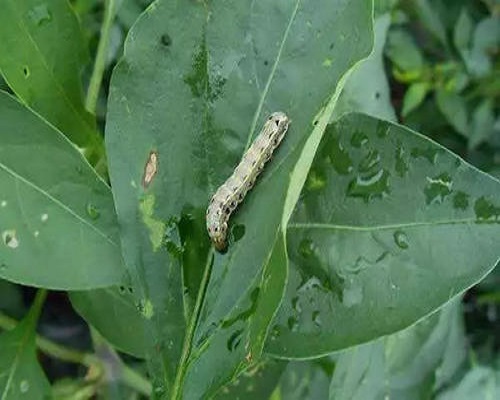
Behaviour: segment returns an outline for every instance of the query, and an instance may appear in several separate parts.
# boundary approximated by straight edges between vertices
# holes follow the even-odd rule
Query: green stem
[[[182,399],[182,386],[188,363],[187,362],[191,351],[196,325],[198,321],[209,280],[214,252],[213,248],[212,246],[208,254],[203,276],[201,280],[195,305],[186,333],[181,356],[178,366],[171,397],[172,400]]]
[[[101,370],[102,361],[93,354],[81,352],[58,344],[36,334],[36,345],[42,352],[54,358],[67,362],[84,365],[88,368],[98,366]],[[150,396],[152,391],[152,385],[147,379],[125,364],[122,364],[122,380],[124,384],[146,396]],[[0,329],[9,330],[14,329],[18,323],[16,320],[0,312]],[[32,310],[40,310],[47,291],[39,291],[40,295],[35,300]]]
[[[95,115],[97,102],[99,93],[106,64],[111,29],[115,13],[115,0],[105,0],[105,6],[104,19],[102,27],[93,71],[90,81],[86,101],[86,109]]]

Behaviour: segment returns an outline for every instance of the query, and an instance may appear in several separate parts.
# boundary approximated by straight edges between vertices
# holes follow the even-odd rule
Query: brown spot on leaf
[[[149,155],[148,159],[145,165],[143,177],[142,182],[142,184],[145,189],[148,188],[152,181],[156,175],[158,170],[158,155],[157,151],[152,150],[149,154]]]

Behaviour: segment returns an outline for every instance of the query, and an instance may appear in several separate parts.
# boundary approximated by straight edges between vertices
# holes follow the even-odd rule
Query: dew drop
[[[298,296],[295,296],[292,300],[292,307],[295,312],[299,313],[303,312],[302,311],[300,303],[300,300]]]
[[[429,148],[424,149],[420,148],[413,148],[410,153],[413,158],[424,158],[428,160],[431,164],[435,164],[437,157],[437,155],[443,150],[429,147]]]
[[[28,12],[28,16],[32,22],[39,26],[40,26],[51,21],[52,17],[52,16],[46,4],[41,4],[34,7]]]
[[[399,230],[394,233],[394,238],[396,245],[402,249],[408,249],[409,245],[409,241],[407,236],[405,232]]]
[[[363,132],[361,131],[357,131],[352,135],[350,143],[353,147],[360,148],[368,143],[368,139],[367,135]]]
[[[342,303],[348,308],[349,308],[357,304],[362,303],[361,302],[363,298],[363,294],[362,287],[359,285],[349,285],[343,289],[342,298]]]
[[[322,323],[320,317],[320,311],[318,310],[314,310],[312,314],[312,321],[317,327],[321,327]]]
[[[375,173],[368,176],[363,176],[359,175],[349,183],[347,190],[347,196],[352,197],[358,197],[364,199],[365,203],[375,198],[381,198],[389,194],[389,185],[388,180],[390,175],[388,171],[382,169]]]
[[[437,203],[442,203],[447,196],[451,193],[452,181],[450,175],[446,173],[443,173],[433,178],[427,177],[428,185],[424,188],[424,192],[426,199],[426,204]]]
[[[7,206],[7,204],[8,204],[6,200],[2,200],[0,204],[1,207],[3,208]]]
[[[457,191],[454,196],[453,199],[453,206],[455,209],[466,210],[469,205],[469,195],[464,192],[460,191]]]
[[[315,251],[315,247],[314,242],[310,239],[304,239],[300,242],[299,247],[299,252],[302,257],[307,258],[313,256]]]
[[[48,215],[49,214],[46,213],[42,214],[40,218],[42,222],[46,222],[48,219]]]
[[[339,137],[333,136],[329,139],[326,147],[330,149],[329,158],[332,165],[336,172],[342,175],[346,175],[350,173],[353,168],[353,164],[350,156],[347,150],[345,150],[341,143]]]
[[[232,352],[233,351],[238,348],[241,343],[243,329],[239,329],[232,333],[227,342],[227,346],[228,350]]]
[[[371,150],[361,162],[360,161],[359,167],[359,171],[364,172],[371,172],[375,166],[376,168],[380,162],[380,155],[378,151],[376,150]]]
[[[35,236],[33,237],[38,237],[40,233],[38,230],[36,231],[34,231],[33,235]]]
[[[406,161],[405,160],[405,152],[402,146],[400,145],[399,145],[396,150],[396,160],[395,169],[398,175],[398,176],[403,177],[408,173],[409,167]]]
[[[287,321],[287,324],[290,331],[295,332],[298,330],[299,325],[298,320],[296,317],[292,316],[290,316]]]
[[[497,220],[500,216],[500,207],[495,205],[484,197],[481,197],[475,201],[474,205],[474,209],[476,216],[476,218],[480,221],[493,220]]]
[[[97,206],[91,203],[87,203],[86,210],[87,214],[91,219],[96,220],[100,217],[100,212],[97,207]]]
[[[2,232],[2,238],[3,242],[6,246],[10,248],[15,249],[19,246],[20,242],[16,235],[16,231],[14,230],[6,230]]]

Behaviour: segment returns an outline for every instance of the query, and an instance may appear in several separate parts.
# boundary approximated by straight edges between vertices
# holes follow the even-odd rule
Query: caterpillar
[[[227,246],[226,242],[228,227],[228,221],[232,213],[236,208],[244,199],[246,195],[252,188],[255,183],[257,177],[261,172],[265,164],[271,157],[274,151],[280,143],[288,129],[290,121],[287,115],[282,112],[273,112],[266,121],[260,133],[250,147],[243,156],[240,162],[232,174],[216,191],[210,201],[206,214],[206,221],[208,233],[216,249],[220,252],[224,251]]]

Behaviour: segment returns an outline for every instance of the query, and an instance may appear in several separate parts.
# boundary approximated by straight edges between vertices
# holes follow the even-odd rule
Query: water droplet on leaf
[[[402,249],[408,249],[409,245],[409,241],[407,235],[402,231],[396,231],[393,236],[394,236],[394,238],[396,245]]]

